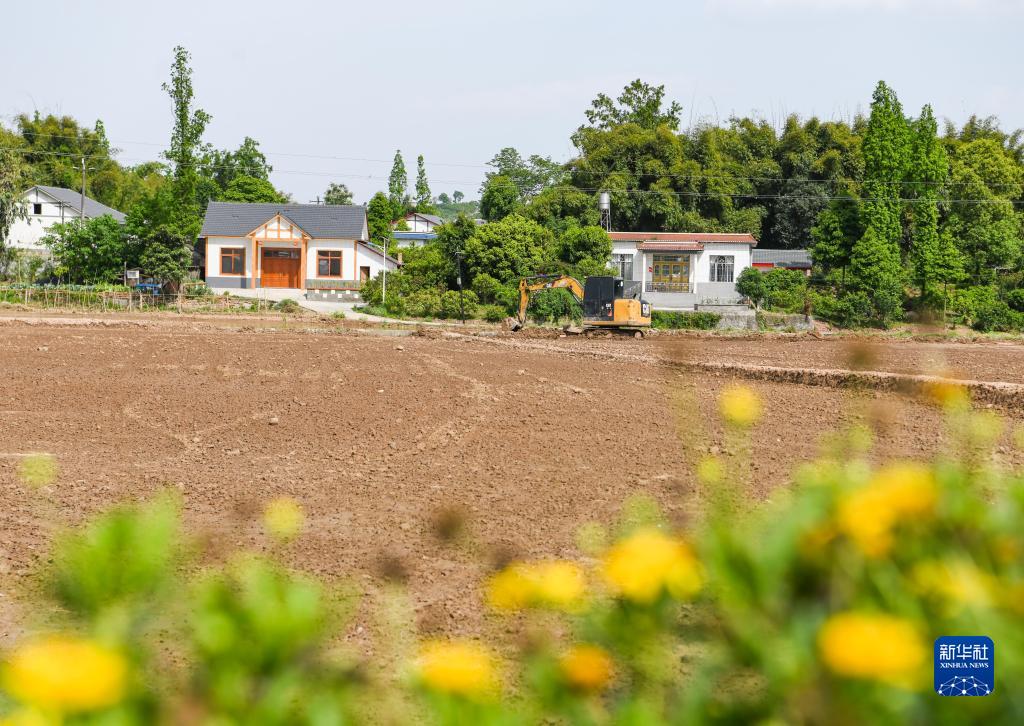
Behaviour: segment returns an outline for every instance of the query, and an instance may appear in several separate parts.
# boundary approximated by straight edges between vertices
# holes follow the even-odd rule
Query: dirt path
[[[71,523],[122,499],[144,497],[168,485],[182,491],[188,530],[210,545],[209,558],[229,549],[266,547],[258,520],[263,503],[282,493],[297,497],[308,510],[308,533],[285,552],[292,566],[353,584],[373,601],[382,590],[382,562],[407,573],[418,626],[424,633],[474,633],[490,626],[480,605],[479,579],[493,560],[505,557],[579,557],[574,532],[587,521],[614,523],[622,502],[638,492],[653,497],[674,520],[684,522],[701,508],[692,468],[701,450],[729,448],[715,415],[717,393],[731,378],[722,372],[688,373],[656,363],[660,356],[699,356],[721,361],[752,355],[789,364],[837,362],[843,349],[822,344],[710,339],[655,341],[569,339],[511,342],[444,337],[375,338],[353,333],[311,334],[279,329],[255,330],[192,324],[142,326],[0,325],[0,563],[13,583],[22,582],[45,558],[52,525],[14,479],[15,464],[25,452],[46,451],[56,455],[61,473],[55,489],[61,520]],[[769,422],[754,433],[755,503],[785,483],[793,466],[816,455],[822,435],[858,417],[880,422],[879,453],[886,455],[927,455],[942,446],[938,412],[907,399],[820,387],[758,381]],[[470,536],[456,546],[441,542],[435,524],[444,512],[460,512]],[[961,350],[960,364],[974,376],[998,367],[983,347]],[[362,610],[348,637],[368,649],[371,629]],[[4,588],[0,608],[0,646],[9,634],[4,604],[15,588]],[[925,355],[923,347],[900,343],[906,356]],[[1020,456],[1007,446],[1000,457],[1020,464]],[[894,366],[907,359],[893,351]]]

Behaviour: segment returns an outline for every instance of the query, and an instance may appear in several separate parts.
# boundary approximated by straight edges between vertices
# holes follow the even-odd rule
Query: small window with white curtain
[[[730,255],[712,255],[710,258],[710,281],[730,283],[734,282],[734,256]]]

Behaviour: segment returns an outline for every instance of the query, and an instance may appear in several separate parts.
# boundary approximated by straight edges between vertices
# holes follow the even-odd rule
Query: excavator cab
[[[633,282],[610,276],[591,276],[586,279],[582,303],[584,325],[588,327],[605,327],[638,329],[651,326],[651,308],[649,303],[641,299],[639,285]]]

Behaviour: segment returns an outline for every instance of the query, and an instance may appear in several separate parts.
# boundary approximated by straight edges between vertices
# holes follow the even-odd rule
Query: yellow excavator
[[[510,319],[510,330],[517,331],[525,325],[531,294],[541,290],[563,288],[570,291],[583,308],[583,331],[601,329],[632,333],[637,337],[642,337],[651,324],[651,305],[641,298],[639,290],[640,284],[610,276],[589,276],[583,285],[576,278],[566,275],[540,275],[521,279],[519,287],[520,293],[520,303],[517,318]]]

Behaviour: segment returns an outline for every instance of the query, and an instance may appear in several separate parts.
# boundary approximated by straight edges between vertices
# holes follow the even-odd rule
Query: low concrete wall
[[[743,298],[736,291],[735,283],[722,283],[706,282],[695,284],[695,291],[699,304],[730,304],[737,303]]]
[[[762,311],[757,314],[758,322],[760,328],[768,330],[794,330],[805,331],[814,329],[813,318],[800,314],[787,314],[767,312]]]
[[[362,299],[358,291],[354,290],[321,289],[319,290],[312,289],[305,292],[305,300],[327,302],[361,302]]]
[[[205,281],[208,287],[220,289],[249,289],[253,287],[250,279],[244,276],[208,276]],[[259,280],[257,279],[256,287],[258,287]]]

